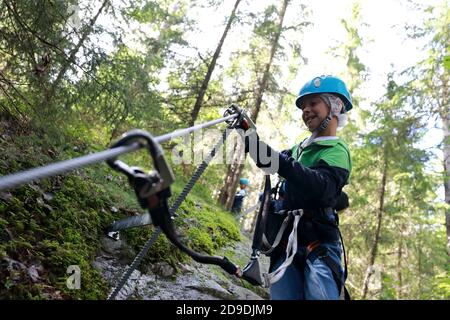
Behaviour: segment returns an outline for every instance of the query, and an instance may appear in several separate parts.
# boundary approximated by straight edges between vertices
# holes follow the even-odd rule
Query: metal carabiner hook
[[[229,128],[235,128],[239,125],[242,120],[242,111],[240,107],[234,104],[230,104],[232,105],[225,110],[223,115],[224,117],[237,114],[238,116],[235,118],[227,120],[226,123],[227,123]]]
[[[245,110],[234,104],[232,104],[229,108],[225,110],[224,115],[225,116],[233,115],[238,113],[238,117],[226,121],[230,129],[231,128],[242,129],[246,132],[249,128],[256,131],[256,127],[254,123],[250,118]]]
[[[113,158],[107,160],[108,165],[114,169],[125,174],[128,178],[130,183],[134,188],[140,203],[143,208],[148,208],[149,204],[148,201],[148,197],[169,187],[174,182],[174,175],[163,153],[163,151],[160,145],[151,134],[145,131],[136,129],[126,133],[116,142],[110,147],[114,148],[135,143],[141,144],[141,147],[146,147],[153,160],[153,164],[155,169],[147,174],[141,169],[137,167],[131,167],[122,161],[118,160],[117,157]]]

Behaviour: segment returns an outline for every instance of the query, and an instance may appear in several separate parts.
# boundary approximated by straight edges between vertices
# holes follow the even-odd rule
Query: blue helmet
[[[336,94],[342,99],[345,106],[346,111],[351,110],[353,106],[351,97],[349,92],[344,82],[339,78],[334,76],[328,75],[321,75],[323,76],[316,77],[306,83],[301,89],[295,103],[298,108],[302,107],[301,106],[301,99],[306,96],[311,94],[330,93]]]
[[[249,185],[249,180],[245,178],[240,178],[240,179],[239,183],[243,185]]]

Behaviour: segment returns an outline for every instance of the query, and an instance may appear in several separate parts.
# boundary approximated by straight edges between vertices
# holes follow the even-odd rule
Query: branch
[[[28,105],[33,108],[33,106],[23,95],[3,74],[3,73],[0,72],[0,74],[4,80],[4,84],[5,83],[13,89]],[[5,93],[7,92],[3,89],[3,90]]]
[[[56,89],[59,84],[60,83],[70,64],[75,62],[75,58],[80,48],[83,44],[87,38],[92,28],[95,24],[98,18],[103,10],[109,2],[109,0],[105,0],[94,17],[91,19],[90,23],[83,33],[81,38],[75,47],[71,52],[67,62],[60,71],[57,76],[50,90],[49,95],[50,99],[53,96]]]
[[[13,107],[20,116],[25,119],[25,117],[23,113],[15,106],[14,100],[3,86],[0,85],[0,88],[11,103]],[[10,114],[12,113],[8,111],[9,115]],[[7,108],[6,105],[5,108]]]
[[[207,61],[207,59],[202,56],[200,52],[197,52],[197,54],[201,61],[207,66],[209,65],[209,61]]]

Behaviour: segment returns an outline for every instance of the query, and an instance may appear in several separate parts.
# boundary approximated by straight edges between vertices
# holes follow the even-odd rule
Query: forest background
[[[340,223],[346,246],[349,269],[348,288],[356,299],[448,299],[450,295],[450,186],[449,39],[450,13],[448,1],[331,1],[169,0],[37,1],[1,0],[0,8],[0,174],[5,175],[25,169],[102,150],[128,130],[138,127],[157,135],[220,117],[227,106],[235,103],[248,110],[264,140],[277,150],[287,149],[309,135],[293,102],[300,87],[315,75],[332,74],[343,78],[352,93],[354,106],[347,126],[337,133],[349,143],[353,161],[351,183],[344,190],[349,194],[351,207],[341,214]],[[95,166],[67,176],[61,176],[0,193],[0,286],[0,298],[104,298],[108,290],[96,271],[89,267],[98,245],[98,236],[115,215],[140,211],[131,193],[124,193],[126,182],[104,166]],[[231,207],[240,177],[246,176],[251,182],[246,208],[256,203],[264,175],[251,161],[239,161],[239,151],[231,162],[211,165],[195,190],[192,198],[203,204],[198,216],[199,228],[188,229],[191,245],[207,252],[212,252],[229,241],[239,241],[239,227],[226,211]],[[65,269],[71,263],[85,267],[84,291],[74,293],[65,288]],[[183,155],[198,154],[198,150],[211,148],[212,139],[206,136],[202,143],[186,147],[182,138],[163,144],[170,159],[183,148]],[[168,259],[172,262],[187,258],[176,250],[168,255],[169,243],[160,240],[148,260]],[[196,167],[189,162],[174,166],[177,179],[174,189],[178,193]],[[150,231],[132,230],[126,235],[137,249],[146,238]],[[240,223],[242,228],[253,229],[254,217],[250,215]],[[198,203],[192,200],[181,211],[192,214]],[[143,156],[126,156],[130,161],[146,164]],[[35,279],[28,272],[33,265],[37,271]],[[210,239],[205,228],[215,235],[215,242]]]

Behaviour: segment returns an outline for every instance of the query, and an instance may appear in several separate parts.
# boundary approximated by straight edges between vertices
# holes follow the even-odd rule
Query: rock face
[[[268,299],[268,290],[260,287],[253,287],[242,280],[229,275],[219,267],[215,266],[200,264],[190,259],[190,265],[178,265],[178,272],[168,264],[163,262],[143,267],[146,273],[134,270],[128,281],[116,298],[120,300],[129,299],[160,300],[259,300]],[[102,243],[104,247],[102,252],[94,262],[94,267],[99,270],[112,289],[117,283],[122,274],[128,266],[120,253],[129,250],[123,239],[112,244],[107,238]],[[236,244],[234,248],[226,248],[227,252],[233,251],[235,261],[247,261],[249,256],[251,244],[249,239],[243,236],[244,241]],[[263,270],[267,271],[268,260],[265,256],[261,260]]]

